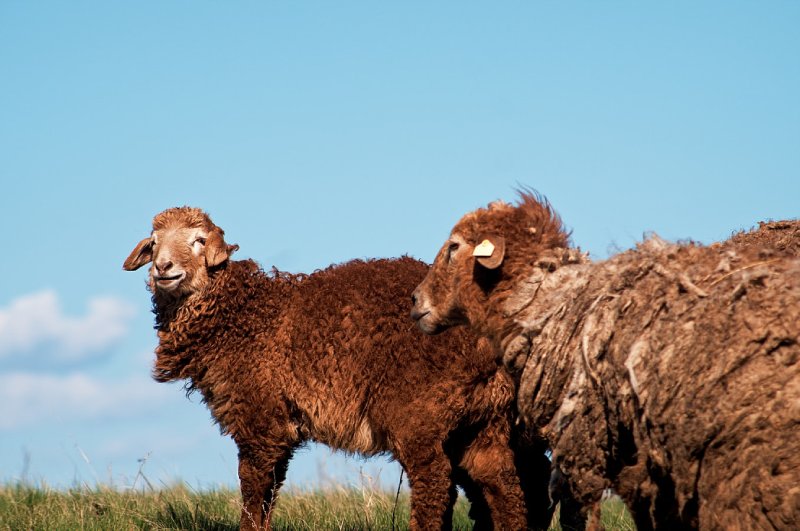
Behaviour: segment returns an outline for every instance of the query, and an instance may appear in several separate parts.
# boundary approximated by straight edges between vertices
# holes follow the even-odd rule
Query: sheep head
[[[149,275],[149,288],[156,297],[181,298],[202,290],[208,282],[210,272],[224,264],[233,252],[238,249],[238,245],[227,245],[224,239],[224,231],[213,223],[207,214],[200,209],[188,207],[179,207],[166,210],[155,216],[151,236],[139,242],[124,263],[122,268],[131,272],[151,262]]]
[[[570,235],[562,229],[561,222],[546,200],[531,192],[522,191],[517,206],[498,201],[467,214],[455,225],[448,239],[439,251],[429,272],[412,296],[413,307],[411,313],[421,330],[428,334],[436,334],[452,326],[467,324],[481,334],[492,336],[497,327],[489,322],[491,314],[499,314],[502,301],[511,291],[515,283],[534,267],[537,258],[550,249],[567,246]]]

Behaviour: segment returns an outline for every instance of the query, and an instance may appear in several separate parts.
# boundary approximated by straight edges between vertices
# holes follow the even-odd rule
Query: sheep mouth
[[[411,315],[412,319],[416,322],[417,327],[424,333],[428,335],[434,335],[438,334],[447,328],[447,327],[436,321],[430,310],[426,311],[412,310]]]
[[[154,276],[154,280],[159,288],[169,288],[177,286],[184,277],[186,273],[182,272],[177,274],[169,276]]]
[[[410,313],[411,318],[416,321],[419,321],[426,316],[430,314],[430,311],[419,310],[415,308],[413,308]]]

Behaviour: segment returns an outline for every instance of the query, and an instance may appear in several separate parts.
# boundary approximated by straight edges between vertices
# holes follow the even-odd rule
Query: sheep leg
[[[267,530],[271,528],[271,521],[272,511],[280,488],[285,478],[288,464],[292,454],[292,449],[271,449],[271,451],[243,451],[240,447],[239,458],[239,473],[243,503],[240,524],[241,530]]]
[[[436,444],[424,445],[428,451],[414,455],[402,461],[407,474],[411,491],[410,530],[432,530],[451,529],[453,505],[455,501],[456,489],[451,478],[452,468],[449,460],[441,448],[435,448]]]
[[[563,531],[583,531],[586,529],[589,513],[576,499],[573,494],[568,480],[558,466],[550,465],[548,459],[548,465],[551,470],[550,479],[548,489],[552,509],[558,502],[559,506],[559,522],[560,526]]]
[[[481,486],[471,478],[463,468],[457,467],[454,471],[454,479],[458,486],[462,487],[470,504],[469,516],[474,522],[473,530],[479,530],[492,529],[492,522],[491,511],[487,503]]]
[[[526,529],[528,525],[525,499],[515,461],[515,456],[509,444],[509,426],[507,420],[500,422],[493,422],[480,432],[467,449],[460,463],[471,479],[481,490],[490,514],[489,519],[479,508],[470,514],[475,520],[475,528],[488,529]],[[543,526],[536,526],[546,530],[549,520]],[[546,475],[543,481],[546,496]],[[540,508],[547,513],[547,504]]]
[[[559,515],[559,519],[560,525],[563,531],[582,531],[587,528],[587,515],[580,503],[574,498],[571,491],[567,488],[562,494],[559,501],[560,506]],[[600,507],[599,501],[591,512],[592,518],[599,522],[600,515],[599,511]]]
[[[558,495],[553,499],[551,488],[552,467],[550,461],[545,454],[547,447],[546,441],[525,434],[520,427],[514,432],[511,446],[513,450],[515,462],[521,485],[524,494],[527,511],[527,529],[548,529],[550,525],[556,504],[560,499]]]

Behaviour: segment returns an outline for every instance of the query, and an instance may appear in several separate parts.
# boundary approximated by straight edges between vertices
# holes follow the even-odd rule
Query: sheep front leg
[[[242,509],[240,523],[240,529],[258,531],[270,529],[272,511],[277,497],[278,491],[285,478],[292,449],[278,449],[268,452],[243,451],[239,450],[239,474],[242,497]]]
[[[408,459],[402,460],[408,476],[411,491],[410,530],[439,530],[452,528],[452,513],[457,493],[451,477],[452,469],[449,460],[441,449],[429,449],[430,453],[426,455],[415,455]]]

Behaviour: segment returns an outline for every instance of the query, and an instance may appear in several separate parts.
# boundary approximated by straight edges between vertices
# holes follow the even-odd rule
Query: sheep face
[[[150,290],[157,295],[168,295],[174,297],[183,297],[202,290],[209,280],[209,270],[222,265],[239,246],[227,245],[224,240],[224,232],[212,222],[202,210],[186,207],[167,209],[154,218],[151,236],[142,240],[134,249],[123,265],[124,270],[135,270],[151,262],[149,284]]]
[[[426,277],[413,293],[411,315],[422,331],[428,334],[436,334],[452,326],[469,325],[482,333],[490,295],[501,278],[501,267],[505,260],[505,238],[498,234],[485,234],[472,230],[459,223],[438,253]]]
[[[452,326],[470,323],[464,302],[464,284],[471,282],[474,259],[472,255],[473,243],[466,240],[461,234],[454,232],[438,252],[433,264],[426,277],[413,293],[411,315],[421,330],[428,334],[436,334]]]
[[[562,230],[560,220],[546,201],[533,193],[521,192],[519,204],[515,206],[502,202],[491,203],[487,208],[479,209],[464,216],[454,227],[448,240],[439,251],[428,274],[412,295],[413,308],[410,314],[424,333],[435,334],[455,325],[468,324],[480,334],[489,334],[488,315],[499,308],[502,298],[509,294],[515,280],[524,275],[538,257],[551,248],[568,246],[568,234]]]

